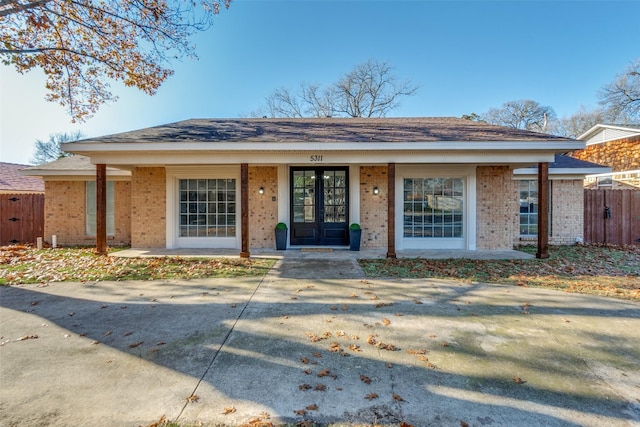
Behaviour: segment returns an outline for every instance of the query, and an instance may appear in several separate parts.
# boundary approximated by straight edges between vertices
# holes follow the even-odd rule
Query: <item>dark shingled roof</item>
[[[565,155],[559,154],[555,154],[555,161],[549,164],[549,168],[567,169],[598,168],[607,168],[607,166],[602,165],[578,159]]]
[[[14,192],[18,193],[25,192],[44,192],[44,182],[41,178],[35,177],[24,176],[20,174],[19,170],[29,167],[29,165],[16,164],[10,163],[0,163],[0,192]]]
[[[574,141],[571,139],[456,118],[444,117],[433,118],[371,118],[367,119],[345,118],[301,119],[193,119],[122,133],[82,140],[76,143],[114,143],[241,142],[390,142],[483,141]]]

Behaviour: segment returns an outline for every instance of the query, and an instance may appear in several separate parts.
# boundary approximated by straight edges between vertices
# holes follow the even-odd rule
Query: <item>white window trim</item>
[[[477,241],[476,236],[476,165],[438,165],[426,164],[424,165],[397,165],[395,183],[395,210],[396,214],[395,223],[395,232],[396,238],[395,245],[398,250],[413,249],[445,249],[476,250]],[[463,238],[405,238],[403,233],[404,191],[404,178],[430,178],[434,177],[463,178],[464,192],[464,208],[463,213],[464,217]]]
[[[241,215],[242,210],[241,201],[240,165],[230,166],[208,165],[201,167],[166,167],[166,176],[166,248],[170,249],[183,248],[217,248],[240,249],[242,232]],[[179,179],[236,179],[236,237],[179,237]]]

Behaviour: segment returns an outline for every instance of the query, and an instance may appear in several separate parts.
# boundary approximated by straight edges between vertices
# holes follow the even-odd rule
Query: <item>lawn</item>
[[[358,260],[367,277],[428,278],[453,278],[473,282],[495,283],[531,287],[538,287],[640,301],[640,246],[618,247],[591,245],[551,246],[549,259],[513,260],[425,259],[411,259]],[[519,249],[534,255],[537,248],[530,246]]]
[[[146,280],[180,278],[197,278],[259,276],[264,275],[273,265],[276,260],[266,259],[219,258],[210,259],[198,258],[160,257],[154,258],[121,258],[96,255],[93,249],[63,248],[37,250],[31,247],[17,245],[13,246],[0,247],[0,285],[71,281],[83,282],[88,281]]]
[[[550,259],[511,260],[429,259],[415,258],[358,260],[367,277],[426,278],[450,278],[473,282],[495,283],[529,287],[539,287],[632,300],[640,300],[640,246],[618,247],[590,245],[550,247]],[[154,279],[259,276],[264,275],[273,265],[276,260],[268,259],[215,258],[211,259],[167,257],[149,258],[124,258],[97,256],[92,249],[50,249],[38,250],[25,246],[0,247],[0,285],[6,285],[63,281],[148,280]],[[524,252],[535,253],[536,247],[521,247]]]

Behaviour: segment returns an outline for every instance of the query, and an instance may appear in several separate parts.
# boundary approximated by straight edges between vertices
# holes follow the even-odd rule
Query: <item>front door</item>
[[[349,244],[348,231],[348,169],[344,167],[323,167],[315,168],[301,167],[299,168],[291,168],[291,245],[333,245],[340,246]]]

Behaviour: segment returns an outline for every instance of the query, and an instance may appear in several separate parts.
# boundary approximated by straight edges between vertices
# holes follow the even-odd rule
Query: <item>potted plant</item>
[[[350,246],[350,251],[360,251],[361,232],[362,232],[360,225],[356,223],[352,223],[349,228]]]
[[[287,242],[287,224],[280,222],[275,227],[276,250],[285,250]]]

